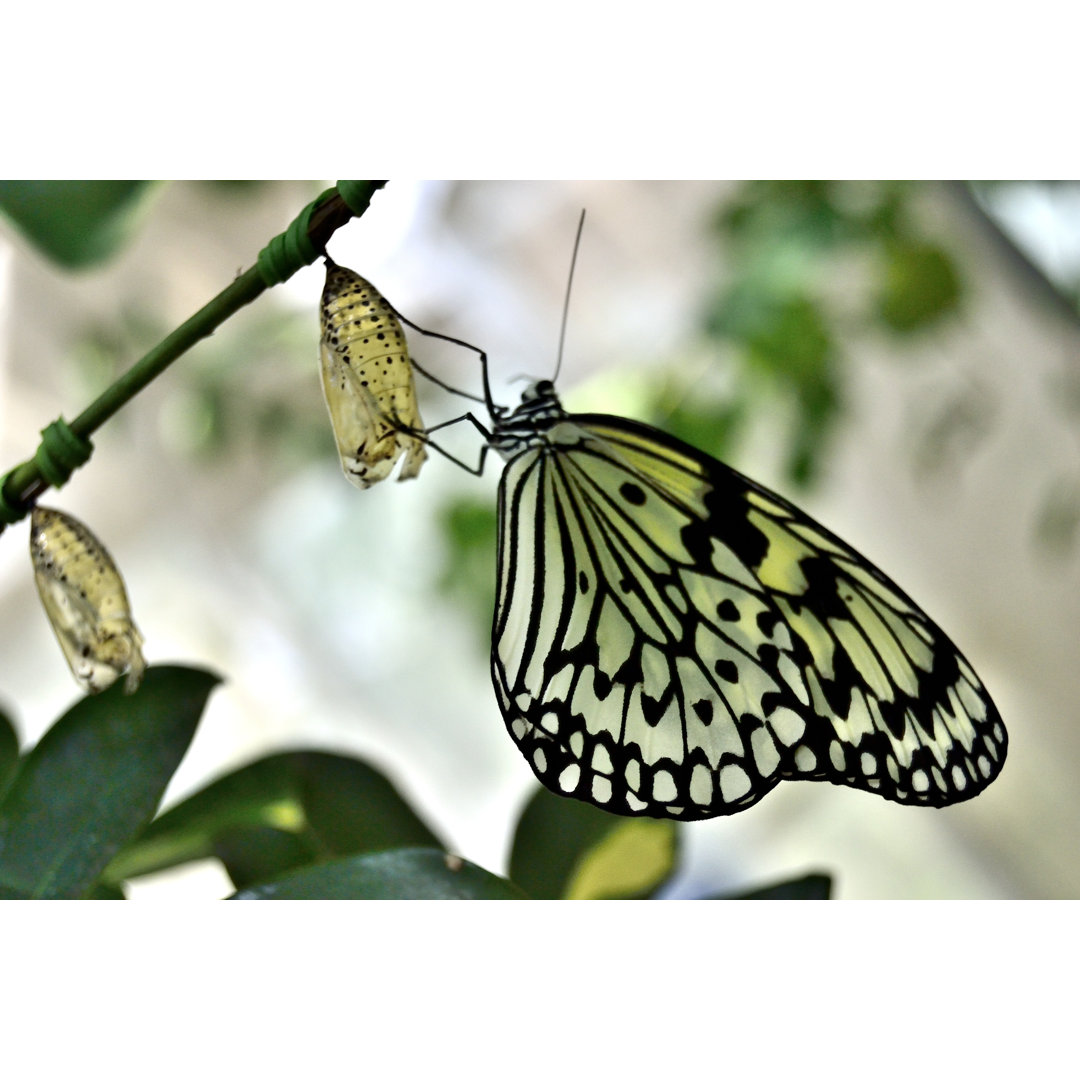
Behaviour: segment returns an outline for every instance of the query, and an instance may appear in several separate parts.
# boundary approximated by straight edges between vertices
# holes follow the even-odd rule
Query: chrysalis
[[[56,510],[35,506],[31,519],[30,548],[36,584],[47,615],[77,682],[89,693],[101,692],[127,671],[124,693],[132,693],[138,686],[146,667],[141,651],[143,640],[132,619],[124,583],[113,561],[99,540],[81,522]]]
[[[422,441],[401,428],[423,429],[417,406],[412,368],[402,327],[387,302],[375,288],[353,271],[339,266],[326,257],[327,275],[320,308],[321,343],[320,350],[323,387],[344,473],[349,481],[363,490],[386,478],[403,452],[406,456],[398,480],[416,477],[427,455]]]

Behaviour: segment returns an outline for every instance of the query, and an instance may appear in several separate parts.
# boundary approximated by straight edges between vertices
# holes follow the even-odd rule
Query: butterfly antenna
[[[574,244],[563,309],[558,348],[556,369],[552,381],[557,381],[561,368],[568,317],[568,312],[573,279],[585,218],[585,209],[583,208],[580,215]]]

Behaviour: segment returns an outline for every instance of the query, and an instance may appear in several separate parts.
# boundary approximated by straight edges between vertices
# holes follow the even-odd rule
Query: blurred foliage
[[[65,357],[66,373],[70,373],[74,387],[81,397],[96,398],[157,342],[164,338],[171,328],[163,323],[158,315],[133,307],[127,307],[119,313],[119,317],[105,322],[91,322],[81,327],[69,354]],[[122,421],[124,414],[122,410],[117,417]]]
[[[104,877],[113,883],[201,858],[220,858],[239,888],[302,866],[340,856],[404,846],[441,846],[441,841],[411,809],[390,782],[376,770],[355,759],[314,751],[296,751],[268,756],[217,779],[158,818],[110,864]]]
[[[0,798],[1,800],[15,774],[19,759],[19,751],[18,736],[11,720],[4,711],[0,708]]]
[[[284,473],[315,460],[337,461],[321,394],[312,374],[318,371],[312,318],[269,305],[258,310],[243,310],[193,352],[171,373],[172,391],[162,404],[159,419],[162,440],[173,452],[205,464],[223,465],[224,460],[252,452]],[[96,397],[169,331],[149,310],[129,309],[118,322],[85,325],[67,360],[83,396]],[[123,424],[126,412],[121,411],[113,423]]]
[[[953,261],[941,248],[923,242],[901,240],[886,245],[880,291],[877,297],[877,315],[886,327],[899,334],[917,331],[935,322],[958,307],[962,290]]]
[[[749,900],[827,900],[831,898],[833,882],[831,876],[820,873],[812,873],[804,876],[728,897],[726,899]]]
[[[956,256],[928,236],[918,208],[920,185],[902,182],[785,181],[744,183],[717,213],[714,231],[728,267],[705,312],[705,334],[723,346],[736,365],[734,388],[716,418],[723,429],[733,417],[754,414],[772,397],[793,411],[795,417],[785,451],[785,470],[792,483],[803,486],[814,480],[829,437],[843,414],[848,341],[861,332],[884,332],[902,340],[935,330],[960,309],[965,291]],[[704,427],[700,401],[694,426]],[[676,413],[668,427],[681,424]]]
[[[220,861],[236,888],[236,899],[425,899],[628,898],[653,896],[671,883],[679,868],[681,827],[676,822],[616,817],[589,805],[538,790],[525,808],[514,834],[509,881],[446,851],[445,845],[377,768],[356,758],[314,750],[300,750],[266,756],[221,776],[154,819],[154,810],[191,740],[217,677],[200,669],[153,665],[135,694],[124,696],[119,683],[100,695],[80,699],[19,761],[14,727],[0,714],[0,778],[14,776],[0,796],[0,899],[123,899],[126,881],[210,857]]]
[[[158,184],[149,181],[66,180],[0,180],[0,209],[28,240],[42,253],[59,265],[69,269],[84,268],[103,261],[115,254],[137,227],[141,213]]]
[[[317,324],[312,316],[268,306],[240,312],[191,355],[178,375],[182,382],[165,404],[161,418],[164,438],[173,448],[205,462],[221,463],[221,459],[251,451],[286,470],[319,459],[338,460],[318,382]]]
[[[297,900],[309,899],[376,900],[398,899],[441,900],[524,900],[529,898],[512,883],[462,859],[437,850],[402,849],[358,856],[307,868],[267,884],[238,891],[231,899],[264,899]]]
[[[510,860],[510,876],[537,899],[571,898],[575,899],[648,897],[670,878],[678,858],[678,836],[676,822],[621,818],[582,801],[561,797],[541,788],[528,803],[519,820]]]
[[[442,506],[438,513],[439,525],[446,544],[443,565],[435,586],[441,594],[458,605],[469,618],[485,651],[489,645],[495,597],[496,536],[497,514],[490,497],[459,496]]]

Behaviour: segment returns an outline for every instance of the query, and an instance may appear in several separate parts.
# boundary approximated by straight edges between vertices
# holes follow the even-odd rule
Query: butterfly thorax
[[[549,380],[541,380],[533,384],[523,393],[521,402],[513,411],[494,417],[494,430],[491,440],[491,447],[507,462],[527,450],[544,445],[550,441],[549,432],[554,425],[566,419],[567,415],[557,396],[553,383]]]

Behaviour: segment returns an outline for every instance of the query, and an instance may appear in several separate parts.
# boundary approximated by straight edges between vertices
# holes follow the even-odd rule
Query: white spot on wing
[[[736,764],[730,764],[721,769],[719,775],[719,785],[722,799],[727,803],[735,802],[748,792],[751,787],[750,778],[744,769]]]
[[[767,723],[782,744],[789,747],[799,740],[805,731],[805,722],[793,711],[785,707],[777,707],[767,719]]]
[[[653,800],[661,802],[671,802],[676,798],[678,793],[674,778],[667,769],[657,769],[653,776]]]
[[[695,765],[691,775],[690,787],[689,787],[691,799],[701,805],[707,805],[712,801],[713,795],[712,773],[704,764]]]
[[[780,760],[779,753],[772,737],[765,728],[756,728],[751,735],[751,749],[756,767],[761,777],[768,777],[777,769]]]

